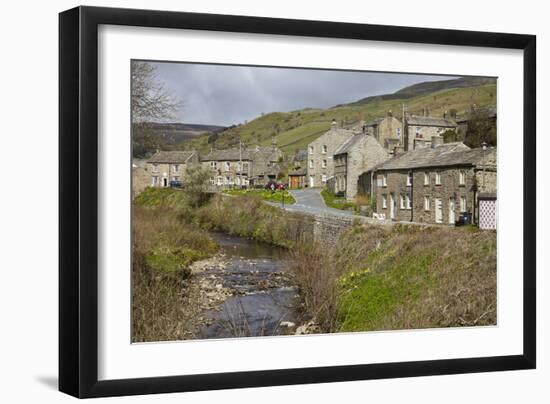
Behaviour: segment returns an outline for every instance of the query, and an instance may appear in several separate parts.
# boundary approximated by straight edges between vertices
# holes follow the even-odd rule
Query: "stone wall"
[[[367,135],[357,135],[363,137],[362,141],[355,146],[348,154],[346,176],[346,187],[345,194],[347,199],[354,199],[358,193],[359,178],[361,174],[372,169],[375,166],[385,161],[390,157],[388,153],[374,138]]]
[[[312,187],[320,187],[325,185],[325,181],[330,177],[334,175],[334,165],[333,156],[335,151],[340,145],[353,136],[353,131],[336,128],[332,128],[307,146],[307,168],[306,185]]]
[[[375,136],[379,143],[383,146],[387,144],[386,140],[390,140],[397,139],[402,143],[402,123],[398,119],[393,116],[388,114],[379,124],[375,132],[376,136]]]
[[[153,186],[162,187],[166,187],[170,185],[170,181],[182,181],[186,173],[187,164],[183,163],[172,164],[168,163],[147,163],[147,172],[150,173],[150,181],[149,185]]]
[[[473,168],[452,167],[454,168],[431,169],[413,170],[411,185],[407,184],[408,170],[384,172],[377,173],[376,177],[377,187],[377,213],[384,214],[389,220],[391,209],[390,203],[394,203],[395,221],[412,221],[420,223],[435,223],[450,224],[459,219],[459,214],[463,211],[474,213],[475,202],[474,193],[475,174]],[[440,220],[436,220],[438,205],[441,213]],[[382,185],[382,175],[386,175],[386,186]],[[436,183],[436,174],[439,174],[440,182]],[[465,183],[460,183],[461,172]],[[410,201],[410,207],[406,200],[407,196]],[[384,198],[386,198],[386,208],[384,208]],[[426,174],[428,181],[424,181]],[[490,176],[487,174],[486,182]],[[403,198],[404,204],[400,203]],[[429,199],[427,204],[425,198]]]

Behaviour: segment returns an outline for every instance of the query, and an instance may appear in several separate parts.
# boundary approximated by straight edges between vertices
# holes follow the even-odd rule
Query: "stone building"
[[[336,149],[346,141],[353,137],[354,132],[346,129],[338,128],[337,123],[333,120],[331,129],[309,144],[307,150],[308,154],[307,159],[307,175],[306,184],[310,187],[320,187],[325,185],[328,179],[334,175],[334,167],[333,156]]]
[[[371,170],[377,165],[389,159],[389,154],[373,136],[360,133],[355,135],[342,144],[334,153],[334,188],[333,193],[343,195],[350,200],[356,197],[358,193],[358,184],[359,176],[363,173]]]
[[[147,170],[150,175],[150,185],[156,187],[168,187],[172,184],[173,185],[181,184],[184,180],[187,168],[191,165],[200,163],[197,151],[158,151],[146,162]]]
[[[394,158],[376,167],[373,186],[377,200],[377,212],[380,217],[400,221],[410,221],[423,223],[454,224],[462,213],[469,213],[475,223],[478,217],[478,193],[496,192],[497,177],[496,148],[472,149],[459,142],[443,144],[434,138],[430,147],[415,149]]]
[[[275,147],[264,147],[257,146],[250,148],[245,147],[220,150],[213,150],[205,156],[201,158],[202,165],[210,169],[212,173],[211,181],[212,185],[219,187],[251,187],[262,186],[271,180],[275,180],[279,171],[279,164],[283,156],[281,150]]]
[[[402,121],[393,116],[392,111],[388,111],[386,117],[376,119],[365,125],[365,133],[372,136],[385,148],[391,152],[393,152],[394,148],[399,145],[403,145],[402,134],[403,128]]]
[[[405,151],[413,150],[419,147],[429,147],[433,136],[438,136],[448,130],[456,131],[457,127],[457,123],[451,118],[446,116],[442,117],[431,117],[425,109],[424,116],[407,115],[405,119],[404,136],[404,142],[403,146]]]
[[[302,188],[306,185],[306,180],[307,170],[304,168],[298,167],[300,168],[296,168],[288,173],[288,185],[289,189],[297,189]]]

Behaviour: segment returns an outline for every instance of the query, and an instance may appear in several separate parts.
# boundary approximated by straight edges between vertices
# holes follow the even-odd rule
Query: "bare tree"
[[[131,65],[131,101],[133,136],[132,141],[134,157],[144,157],[150,154],[156,149],[163,146],[162,141],[158,136],[156,136],[149,123],[173,118],[178,109],[182,107],[182,103],[170,94],[156,76],[156,70],[155,66],[147,62],[133,61]]]
[[[183,104],[172,96],[157,79],[155,66],[147,62],[133,61],[131,67],[131,74],[132,92],[131,97],[132,119],[132,123],[141,123],[173,118],[175,113]]]

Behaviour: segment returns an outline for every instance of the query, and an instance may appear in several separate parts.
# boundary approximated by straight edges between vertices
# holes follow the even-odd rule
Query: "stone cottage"
[[[279,164],[283,157],[282,151],[276,147],[265,147],[255,146],[250,148],[244,147],[221,150],[213,150],[205,156],[201,158],[202,165],[210,169],[212,173],[211,183],[218,187],[251,187],[262,186],[271,180],[275,180],[279,171]]]
[[[187,168],[191,165],[200,163],[197,151],[158,151],[146,163],[148,173],[150,174],[150,185],[156,187],[168,187],[172,185],[180,185],[184,180]]]
[[[334,166],[333,157],[334,153],[338,147],[348,140],[353,137],[354,133],[352,130],[338,128],[336,121],[333,121],[329,130],[314,141],[309,144],[307,150],[308,154],[307,159],[307,174],[306,185],[310,187],[321,187],[326,185],[328,179],[334,175]]]
[[[359,176],[363,173],[371,170],[377,165],[389,159],[389,154],[373,136],[360,133],[355,135],[342,144],[334,153],[334,193],[344,195],[347,199],[352,199],[356,197],[358,193],[358,184]]]
[[[403,128],[402,121],[393,116],[392,110],[387,112],[386,117],[373,120],[365,125],[365,133],[372,136],[385,148],[391,152],[393,152],[394,148],[399,145],[403,145],[402,134]]]
[[[405,151],[413,150],[419,147],[430,146],[431,138],[434,136],[439,136],[448,130],[456,131],[458,124],[451,118],[446,116],[442,117],[435,117],[429,116],[429,111],[424,110],[424,116],[407,115],[405,119],[404,132],[404,142],[403,146]]]
[[[470,213],[474,222],[478,222],[478,197],[480,193],[496,192],[497,177],[496,148],[484,148],[472,149],[459,142],[443,144],[441,139],[433,138],[429,147],[415,149],[393,158],[375,168],[374,185],[377,201],[377,212],[379,216],[394,220],[441,224],[455,224],[461,213]]]

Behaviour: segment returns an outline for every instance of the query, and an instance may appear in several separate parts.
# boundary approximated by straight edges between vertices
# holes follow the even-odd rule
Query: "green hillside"
[[[433,116],[441,116],[446,110],[455,109],[459,114],[469,110],[473,103],[481,107],[496,105],[496,84],[485,84],[480,86],[442,90],[438,89],[433,93],[412,97],[407,93],[404,98],[390,99],[374,99],[365,104],[348,104],[324,110],[318,109],[309,109],[287,112],[274,112],[263,115],[247,123],[230,128],[218,134],[200,136],[185,143],[181,146],[186,149],[197,149],[201,151],[207,151],[212,147],[222,149],[239,145],[239,140],[248,145],[270,145],[274,138],[279,147],[288,155],[292,155],[296,150],[305,148],[307,144],[315,139],[329,129],[332,118],[345,126],[352,125],[362,120],[368,121],[385,115],[391,109],[396,117],[400,117],[402,113],[402,107],[404,103],[407,111],[413,114],[420,114],[423,108],[429,108]]]

